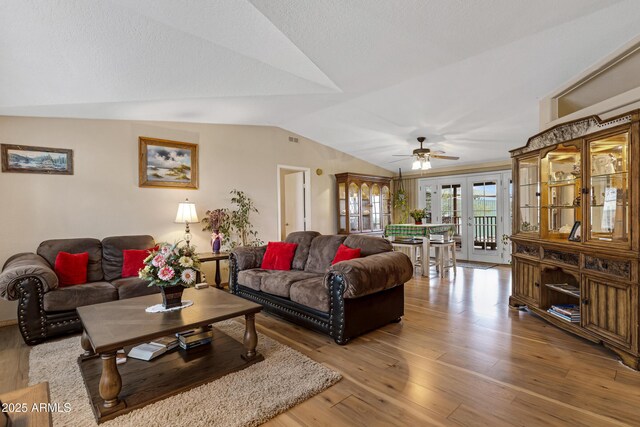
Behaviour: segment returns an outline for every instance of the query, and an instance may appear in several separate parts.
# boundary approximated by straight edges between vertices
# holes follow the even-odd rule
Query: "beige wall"
[[[182,237],[184,227],[173,223],[178,202],[187,198],[196,203],[199,217],[208,209],[229,206],[229,191],[236,188],[244,191],[255,200],[260,213],[252,218],[262,240],[277,240],[277,164],[324,169],[322,176],[311,173],[312,216],[310,228],[325,233],[336,233],[334,173],[353,172],[391,176],[390,172],[343,153],[301,137],[298,144],[288,142],[289,132],[273,127],[191,124],[183,123],[0,117],[0,143],[66,148],[74,149],[75,174],[70,176],[6,173],[0,174],[0,193],[3,202],[0,211],[0,266],[11,255],[18,252],[34,251],[42,240],[55,238],[88,237],[102,238],[111,235],[148,233],[160,240],[173,241]],[[200,156],[200,190],[152,189],[138,187],[138,136],[144,136],[198,143]],[[192,227],[195,245],[205,252],[209,245],[208,235],[197,225]],[[15,304],[0,301],[0,321],[15,318]]]

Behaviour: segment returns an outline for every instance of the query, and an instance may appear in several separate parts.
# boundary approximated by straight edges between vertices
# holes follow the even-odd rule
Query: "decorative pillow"
[[[87,269],[89,257],[88,252],[73,254],[61,251],[57,255],[55,261],[54,270],[59,280],[59,286],[62,287],[83,284],[87,282]]]
[[[350,248],[342,243],[338,249],[334,258],[331,265],[333,265],[339,262],[353,259],[361,257],[361,248]]]
[[[261,268],[271,270],[291,270],[291,265],[298,245],[297,243],[275,242],[269,242],[264,256],[262,261]]]
[[[122,251],[123,255],[123,260],[121,277],[124,278],[129,277],[133,277],[138,276],[138,271],[144,267],[144,260],[147,258],[151,251],[155,251],[159,248],[155,247],[153,248],[145,249],[141,250],[133,249],[126,249]]]

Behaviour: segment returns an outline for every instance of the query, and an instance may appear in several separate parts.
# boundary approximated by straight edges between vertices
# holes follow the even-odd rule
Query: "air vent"
[[[295,137],[289,136],[289,142],[299,143],[297,142],[299,142],[297,137]]]

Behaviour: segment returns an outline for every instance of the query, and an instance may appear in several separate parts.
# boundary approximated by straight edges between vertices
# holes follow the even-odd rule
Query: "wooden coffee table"
[[[81,307],[77,310],[84,327],[81,343],[85,353],[77,359],[98,423],[111,419],[135,409],[221,377],[263,360],[263,356],[256,352],[257,338],[255,327],[255,314],[262,310],[260,305],[214,288],[184,290],[183,300],[192,300],[195,304],[182,310],[162,313],[146,313],[145,308],[162,302],[159,294],[128,299]],[[214,339],[211,345],[206,345],[186,351],[174,350],[148,362],[130,358],[122,365],[116,365],[116,351],[124,347],[128,353],[129,347],[178,332],[198,328],[207,329],[211,324],[244,315],[246,324],[243,343],[238,342],[213,327]]]

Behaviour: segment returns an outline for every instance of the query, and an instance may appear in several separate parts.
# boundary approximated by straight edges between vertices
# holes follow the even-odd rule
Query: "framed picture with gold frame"
[[[139,137],[139,187],[198,189],[198,144],[166,140],[146,137]]]

